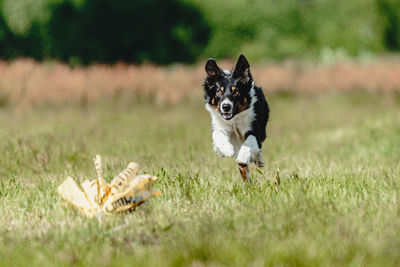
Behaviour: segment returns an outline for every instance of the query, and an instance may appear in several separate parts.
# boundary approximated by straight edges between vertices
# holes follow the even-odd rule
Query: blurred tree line
[[[38,60],[53,59],[60,60],[74,64],[89,64],[95,62],[113,63],[120,60],[128,62],[140,63],[145,61],[161,64],[167,64],[173,62],[194,62],[200,57],[235,57],[242,52],[252,59],[265,60],[278,60],[288,57],[315,57],[324,49],[342,49],[354,57],[364,52],[377,54],[388,51],[400,51],[400,0],[284,0],[280,1],[264,0],[234,0],[226,1],[204,0],[15,0],[0,0],[0,58],[11,59],[18,57],[31,57]]]

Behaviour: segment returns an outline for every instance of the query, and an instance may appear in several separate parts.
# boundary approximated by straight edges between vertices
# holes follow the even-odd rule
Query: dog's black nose
[[[229,104],[224,103],[222,106],[222,110],[225,112],[229,112],[231,110],[232,106]]]

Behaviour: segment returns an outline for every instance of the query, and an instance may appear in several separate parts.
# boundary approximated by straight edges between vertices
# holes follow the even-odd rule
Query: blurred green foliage
[[[240,53],[244,53],[252,60],[280,60],[288,57],[301,58],[319,57],[325,50],[341,51],[350,56],[358,56],[364,53],[377,54],[389,51],[400,51],[400,0],[284,0],[280,1],[264,0],[235,0],[225,1],[203,0],[54,0],[0,0],[0,57],[7,59],[23,56],[32,57],[39,60],[54,59],[72,63],[88,64],[94,62],[112,63],[119,60],[137,63],[148,61],[160,64],[167,64],[173,62],[194,62],[200,57],[214,56],[218,58],[235,57]]]
[[[207,0],[191,0],[201,7],[210,23],[213,33],[206,50],[207,54],[223,57],[244,53],[254,59],[282,59],[288,57],[303,57],[316,56],[326,48],[334,50],[343,49],[350,55],[356,56],[360,53],[367,52],[381,52],[387,49],[394,50],[399,49],[399,41],[392,47],[387,46],[384,31],[391,25],[385,25],[384,20],[393,12],[393,20],[398,24],[400,20],[400,15],[399,11],[395,14],[396,1],[384,0],[350,0],[346,1],[336,0],[284,0],[280,1],[266,0],[251,0],[247,1],[233,0],[229,4]],[[386,2],[387,10],[379,8],[380,2]]]
[[[165,64],[176,61],[185,62],[193,62],[201,53],[209,38],[209,27],[198,9],[191,4],[175,0],[120,0],[116,1],[102,0],[0,0],[2,15],[0,19],[0,31],[5,33],[2,39],[0,35],[0,52],[2,57],[8,59],[20,56],[29,56],[40,60],[49,58],[74,63],[80,63],[87,64],[95,62],[113,63],[119,60],[131,62],[139,62],[148,61],[160,64]]]

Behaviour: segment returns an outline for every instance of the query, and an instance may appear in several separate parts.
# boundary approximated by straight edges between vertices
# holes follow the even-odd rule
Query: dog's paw
[[[239,170],[243,181],[249,181],[250,175],[249,169],[248,165],[244,164],[238,163]]]
[[[255,161],[255,164],[259,167],[264,167],[265,165],[263,160],[261,151],[260,150],[257,154]]]
[[[233,157],[235,153],[234,148],[231,144],[226,144],[222,146],[216,146],[214,149],[217,153],[218,154],[223,157]]]
[[[239,165],[244,165],[248,166],[250,164],[251,156],[251,152],[249,147],[247,146],[242,146],[238,154],[236,161]]]
[[[265,166],[265,164],[262,159],[260,161],[259,159],[256,163],[257,167],[261,167],[260,168]]]

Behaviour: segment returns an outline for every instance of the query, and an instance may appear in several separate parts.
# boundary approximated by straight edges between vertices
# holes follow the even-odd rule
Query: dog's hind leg
[[[261,148],[256,156],[255,163],[258,167],[263,167],[265,166],[262,155]]]

